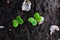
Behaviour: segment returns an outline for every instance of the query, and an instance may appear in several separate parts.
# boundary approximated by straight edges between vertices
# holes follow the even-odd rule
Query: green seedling
[[[37,24],[37,21],[32,17],[31,17],[27,20],[34,26],[38,25]]]
[[[19,16],[17,16],[16,19],[18,22],[18,23],[22,25],[23,23],[23,19]]]
[[[17,20],[13,20],[13,27],[16,28],[18,27],[18,21]]]
[[[38,21],[36,22],[40,22],[42,19],[38,12],[37,11],[34,15],[34,18]]]
[[[40,22],[38,22],[39,25],[43,23],[44,21],[44,17],[41,16],[41,18],[42,18]]]

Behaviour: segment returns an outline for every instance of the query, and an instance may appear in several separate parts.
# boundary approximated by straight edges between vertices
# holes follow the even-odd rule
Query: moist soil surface
[[[32,7],[30,11],[26,12],[27,11],[22,11],[21,8],[22,8],[22,4],[24,0],[0,0],[0,26],[4,26],[4,28],[0,29],[0,40],[56,40],[60,39],[60,31],[57,32],[57,31],[51,35],[50,34],[50,30],[49,30],[51,25],[58,25],[60,29],[60,6],[59,8],[60,1],[58,0],[30,0],[32,4],[32,6],[30,7]],[[45,19],[44,23],[43,23],[40,25],[37,24],[37,25],[33,27],[31,24],[31,23],[28,22],[28,18],[30,17],[34,17],[33,16],[35,12],[39,12],[41,16],[43,16]],[[24,20],[24,24],[22,25],[20,25],[16,28],[14,28],[12,24],[12,20],[16,18],[16,16],[22,16],[20,17]]]

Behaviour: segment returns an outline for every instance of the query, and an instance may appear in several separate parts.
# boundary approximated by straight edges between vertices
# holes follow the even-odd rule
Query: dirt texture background
[[[52,24],[57,25],[60,27],[60,0],[30,0],[32,4],[32,7],[30,11],[26,12],[27,11],[22,11],[21,8],[22,4],[24,0],[10,0],[10,2],[8,5],[7,0],[0,0],[0,26],[5,26],[5,28],[4,29],[0,29],[0,40],[58,40],[60,37],[60,31],[58,32],[53,33],[52,37],[50,34],[50,30],[49,30],[51,25],[54,25]],[[41,16],[43,16],[45,19],[44,23],[40,25],[36,25],[34,28],[27,20],[29,17],[33,17],[33,16],[35,12],[39,12]],[[12,20],[16,18],[17,15],[20,15],[24,20],[24,24],[23,25],[19,25],[18,28],[14,29],[16,28],[13,28],[12,24]]]

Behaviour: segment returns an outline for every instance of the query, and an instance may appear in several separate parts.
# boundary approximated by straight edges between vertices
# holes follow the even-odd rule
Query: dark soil
[[[60,28],[60,5],[59,7],[60,3],[60,0],[30,0],[32,4],[32,7],[30,11],[26,12],[21,10],[22,2],[25,0],[10,0],[10,2],[8,5],[7,0],[0,0],[0,26],[5,26],[5,28],[4,29],[0,29],[0,40],[58,40],[60,37],[60,31],[58,32],[53,33],[52,37],[50,34],[50,29],[49,31],[50,26],[54,24],[59,26]],[[26,20],[30,17],[34,17],[33,16],[35,12],[39,12],[41,16],[43,16],[45,19],[44,23],[40,25],[38,25],[34,27]],[[12,20],[16,18],[17,15],[20,15],[24,20],[24,24],[23,25],[19,25],[18,28],[13,28],[12,24]]]

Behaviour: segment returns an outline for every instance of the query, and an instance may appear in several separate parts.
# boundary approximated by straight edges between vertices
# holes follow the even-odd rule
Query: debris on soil
[[[5,1],[7,2],[8,5],[10,2],[10,0]]]
[[[31,2],[29,1],[24,0],[24,2],[22,4],[22,10],[25,11],[30,11],[31,7]]]
[[[0,26],[0,29],[5,28],[4,26]]]
[[[52,25],[50,28],[50,34],[51,36],[53,32],[54,34],[55,31],[59,31],[59,27],[56,25]]]
[[[44,21],[44,17],[41,16],[42,20],[39,22],[38,23],[39,25],[43,23]]]
[[[4,26],[4,29],[0,30],[0,40],[57,40],[60,39],[60,31],[55,33],[54,33],[54,35],[50,36],[50,26],[54,24],[54,25],[58,25],[60,29],[60,0],[30,0],[31,1],[31,9],[27,11],[24,11],[22,10],[22,4],[24,0],[9,0],[9,2],[8,3],[6,3],[7,0],[0,0],[0,26]],[[39,12],[39,14],[44,17],[44,21],[42,25],[36,25],[36,26],[32,27],[31,23],[28,22],[28,19],[29,17],[33,17],[33,16],[35,12]],[[12,20],[15,19],[17,15],[18,16],[18,15],[21,16],[24,19],[24,24],[23,25],[18,25],[18,27],[16,29],[14,29],[12,24]],[[12,28],[10,29],[10,28]],[[28,6],[29,7],[29,6]],[[18,10],[17,10],[18,9]],[[9,30],[10,30],[10,31]]]

